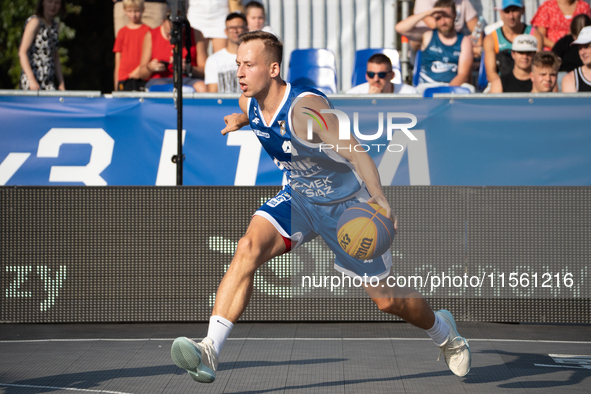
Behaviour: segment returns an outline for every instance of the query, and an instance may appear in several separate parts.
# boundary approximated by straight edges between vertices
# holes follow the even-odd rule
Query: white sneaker
[[[471,363],[471,352],[467,340],[459,335],[455,321],[451,313],[446,310],[441,310],[434,313],[438,316],[449,326],[450,332],[447,341],[440,346],[441,351],[440,356],[443,354],[447,365],[454,374],[461,377],[466,375],[470,371]]]
[[[209,338],[205,338],[199,344],[190,339],[185,337],[179,337],[174,340],[171,350],[171,355],[174,362],[177,366],[186,370],[193,380],[203,383],[212,383],[216,377],[216,372],[218,365],[218,358],[213,348],[213,341]]]

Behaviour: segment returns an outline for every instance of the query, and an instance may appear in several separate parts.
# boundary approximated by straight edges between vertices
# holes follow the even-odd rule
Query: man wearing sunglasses
[[[383,54],[378,53],[371,56],[367,64],[366,78],[367,82],[354,87],[346,92],[349,94],[377,94],[384,93],[407,94],[416,94],[418,93],[415,88],[408,85],[392,83],[395,75],[390,58]]]

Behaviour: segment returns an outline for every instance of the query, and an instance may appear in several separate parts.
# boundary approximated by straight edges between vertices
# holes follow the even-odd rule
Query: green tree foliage
[[[1,26],[0,31],[0,88],[5,89],[11,89],[17,87],[20,78],[21,70],[18,53],[26,20],[34,13],[37,1],[35,0],[0,0],[0,22]],[[60,44],[59,53],[63,71],[65,77],[71,74],[72,70],[69,65],[69,50],[61,45],[63,43],[73,39],[76,35],[75,30],[60,21],[59,36]],[[69,4],[67,4],[67,15],[78,15],[81,11],[81,6]]]

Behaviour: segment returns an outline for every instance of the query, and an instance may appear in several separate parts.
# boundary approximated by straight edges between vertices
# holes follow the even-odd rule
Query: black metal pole
[[[172,27],[171,41],[174,46],[173,60],[174,66],[173,70],[174,96],[175,105],[177,110],[177,155],[172,160],[176,162],[177,168],[177,180],[176,185],[179,186],[183,185],[183,163],[184,159],[183,154],[182,133],[183,129],[183,94],[182,90],[183,66],[182,51],[183,45],[182,29],[183,31],[183,21],[181,16],[173,16]]]

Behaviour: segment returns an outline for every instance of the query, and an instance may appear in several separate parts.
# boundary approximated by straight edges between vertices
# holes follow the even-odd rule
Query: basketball
[[[377,204],[373,203],[359,203],[348,208],[340,217],[337,224],[337,234],[339,245],[344,249],[346,253],[355,258],[364,260],[378,257],[384,254],[390,246],[393,240],[395,233],[394,225],[390,218],[386,217],[386,210]]]

